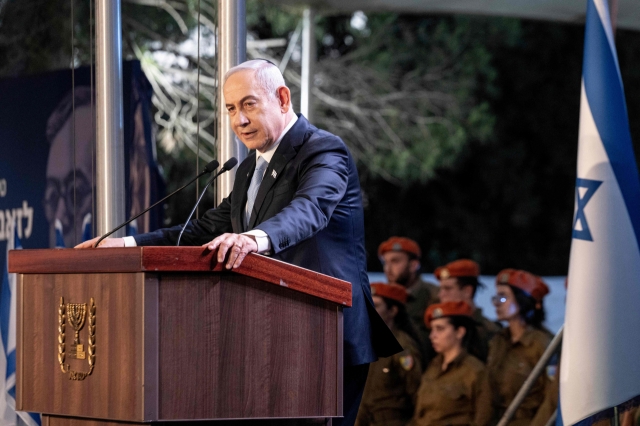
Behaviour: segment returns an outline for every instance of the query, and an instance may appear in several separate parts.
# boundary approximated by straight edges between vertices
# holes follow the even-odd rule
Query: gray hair
[[[279,69],[272,62],[262,59],[255,59],[253,60],[249,60],[229,69],[224,75],[223,84],[225,83],[230,76],[240,71],[247,70],[253,70],[255,73],[255,78],[259,85],[269,97],[276,97],[278,87],[287,86]]]

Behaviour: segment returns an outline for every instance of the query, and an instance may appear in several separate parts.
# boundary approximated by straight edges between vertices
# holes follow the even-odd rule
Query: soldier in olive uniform
[[[467,259],[460,259],[449,263],[436,269],[434,274],[440,283],[439,293],[440,302],[463,301],[473,308],[473,318],[476,323],[476,329],[477,343],[468,348],[469,353],[475,356],[483,362],[487,361],[489,342],[497,332],[501,329],[500,325],[484,317],[481,308],[476,307],[474,303],[474,299],[477,289],[482,286],[478,279],[480,272],[479,265],[474,261]]]
[[[493,299],[498,319],[508,322],[508,327],[498,333],[490,343],[487,366],[494,395],[494,405],[497,413],[500,417],[506,410],[542,355],[551,340],[549,333],[541,329],[544,318],[544,310],[542,306],[543,297],[550,291],[543,281],[534,275],[525,271],[512,269],[505,269],[499,273],[496,279],[496,295]],[[542,374],[537,380],[517,410],[509,425],[514,426],[532,425],[547,393],[551,388],[547,375]],[[538,415],[538,421],[542,421]]]
[[[404,351],[387,358],[382,358],[370,365],[362,400],[356,421],[356,426],[405,426],[413,414],[414,410],[416,393],[418,389],[422,372],[420,353],[415,338],[417,334],[406,312],[405,305],[407,298],[406,288],[396,284],[372,283],[371,288],[372,296],[376,310],[385,321],[402,347]]]
[[[437,426],[460,425],[485,426],[489,424],[492,418],[491,392],[486,369],[483,363],[464,349],[474,340],[475,326],[472,316],[474,310],[465,302],[458,301],[431,305],[425,315],[425,322],[431,327],[431,342],[438,355],[432,360],[423,376],[411,426]]]
[[[408,295],[406,306],[407,312],[419,334],[419,343],[426,364],[435,355],[429,340],[429,331],[424,323],[424,314],[428,306],[438,302],[438,287],[434,284],[422,280],[420,276],[420,267],[421,249],[415,241],[402,237],[392,237],[379,245],[378,256],[382,263],[388,282],[403,285],[407,290]]]

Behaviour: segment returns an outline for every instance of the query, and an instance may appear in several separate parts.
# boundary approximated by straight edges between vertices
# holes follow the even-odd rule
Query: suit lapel
[[[233,197],[232,210],[233,214],[232,221],[235,222],[233,229],[245,230],[244,212],[247,201],[247,194],[255,167],[256,163],[255,151],[251,151],[246,161],[242,163],[237,172],[236,176],[237,188],[234,187],[234,191],[237,190],[238,194]]]
[[[306,133],[309,127],[308,122],[301,114],[294,125],[283,138],[272,158],[266,171],[255,201],[249,224],[249,230],[255,227],[258,215],[267,194],[280,176],[285,167],[290,160],[295,157],[297,151],[295,147],[303,142]]]

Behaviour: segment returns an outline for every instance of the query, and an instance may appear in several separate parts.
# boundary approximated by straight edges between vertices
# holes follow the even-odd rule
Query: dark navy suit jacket
[[[248,229],[260,229],[268,235],[272,244],[271,257],[347,281],[352,284],[352,308],[344,308],[344,356],[346,365],[366,364],[403,350],[373,307],[366,269],[366,258],[364,240],[364,221],[361,193],[356,166],[344,142],[336,136],[311,125],[302,115],[298,120],[282,139],[269,164],[256,198]],[[222,233],[245,233],[244,214],[248,189],[255,167],[256,155],[250,155],[238,167],[232,193],[215,209],[208,210],[200,219],[189,222],[180,244],[191,245],[203,245]],[[135,236],[138,245],[175,245],[180,226]]]

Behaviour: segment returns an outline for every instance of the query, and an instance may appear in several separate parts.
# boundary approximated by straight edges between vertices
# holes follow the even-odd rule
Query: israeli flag
[[[7,244],[7,260],[2,280],[2,287],[0,291],[0,327],[1,343],[0,368],[5,367],[2,371],[6,372],[4,381],[0,381],[0,425],[26,425],[31,426],[40,425],[40,415],[35,413],[15,412],[16,376],[16,274],[8,274],[8,252],[12,249],[22,249],[16,226],[11,230]]]
[[[588,0],[586,20],[581,98],[575,211],[568,279],[567,303],[560,376],[560,388],[563,422],[568,425],[575,424],[626,402],[630,402],[640,394],[640,182],[631,140],[622,82],[618,64],[607,0]]]

